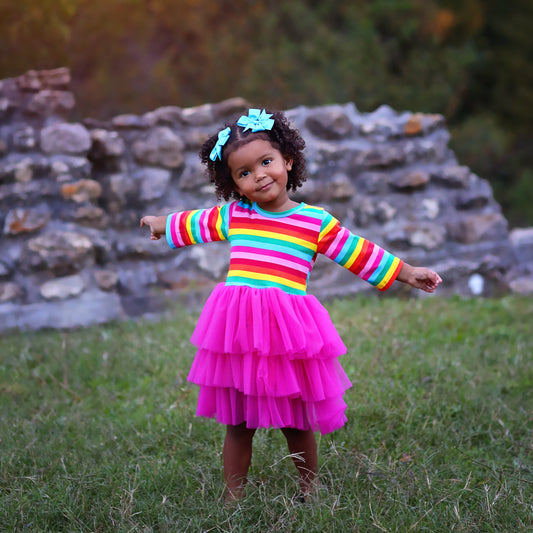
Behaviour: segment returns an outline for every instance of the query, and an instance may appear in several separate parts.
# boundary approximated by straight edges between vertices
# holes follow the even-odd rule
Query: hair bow
[[[216,161],[217,157],[221,160],[221,152],[222,148],[226,143],[230,137],[231,129],[230,127],[227,127],[219,132],[217,141],[214,147],[211,152],[209,157],[212,161]]]
[[[274,124],[274,120],[270,118],[273,114],[268,114],[264,109],[261,111],[258,109],[250,109],[248,115],[249,116],[241,116],[237,122],[237,125],[243,127],[245,132],[248,128],[252,130],[252,132],[256,132],[266,130],[271,130]]]

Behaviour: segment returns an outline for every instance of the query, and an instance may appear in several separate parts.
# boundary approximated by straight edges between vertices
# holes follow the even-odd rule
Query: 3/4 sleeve
[[[194,210],[175,213],[168,215],[166,222],[166,236],[169,246],[173,248],[179,248],[198,243],[203,243],[226,240],[228,239],[229,218],[232,204],[228,204],[221,206],[217,206],[207,209]]]
[[[382,291],[388,290],[398,275],[404,262],[379,246],[361,237],[356,235],[340,225],[339,221],[324,210],[324,217],[322,222],[317,251],[328,257]]]

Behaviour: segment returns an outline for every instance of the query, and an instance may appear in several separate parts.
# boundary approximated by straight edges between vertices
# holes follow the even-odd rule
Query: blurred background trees
[[[360,111],[371,111],[383,103],[398,109],[444,114],[452,133],[452,146],[461,162],[492,182],[496,195],[512,225],[533,225],[533,30],[533,3],[529,0],[293,0],[289,2],[261,0],[4,0],[0,6],[0,78],[14,77],[27,70],[70,66],[80,117],[108,118],[121,113],[140,113],[164,105],[191,106],[239,95],[256,104],[286,109],[299,105],[320,105],[353,101]]]

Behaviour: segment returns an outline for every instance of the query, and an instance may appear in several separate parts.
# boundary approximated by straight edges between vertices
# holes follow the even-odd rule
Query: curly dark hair
[[[199,153],[202,163],[206,165],[209,178],[215,185],[215,192],[219,199],[229,200],[230,198],[241,199],[241,195],[236,191],[227,160],[229,155],[238,148],[256,139],[268,140],[273,147],[279,150],[285,159],[293,159],[292,167],[288,174],[287,190],[294,191],[303,184],[307,177],[306,163],[304,154],[305,142],[296,128],[292,128],[288,120],[282,112],[265,110],[268,113],[272,113],[274,124],[271,130],[266,130],[254,133],[250,130],[246,131],[235,123],[224,125],[231,129],[229,139],[222,149],[222,159],[211,160],[209,156],[218,139],[218,132],[210,137],[203,145]]]

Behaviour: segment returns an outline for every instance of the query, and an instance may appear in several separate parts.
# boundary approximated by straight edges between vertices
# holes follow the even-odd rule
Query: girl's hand
[[[140,227],[147,226],[150,228],[151,236],[150,235],[151,240],[158,240],[165,234],[166,228],[166,216],[143,216],[140,221]]]
[[[404,264],[399,274],[397,279],[410,285],[415,288],[423,290],[426,292],[433,293],[437,287],[442,281],[441,277],[435,272],[430,269],[423,267],[413,267],[405,263]]]

